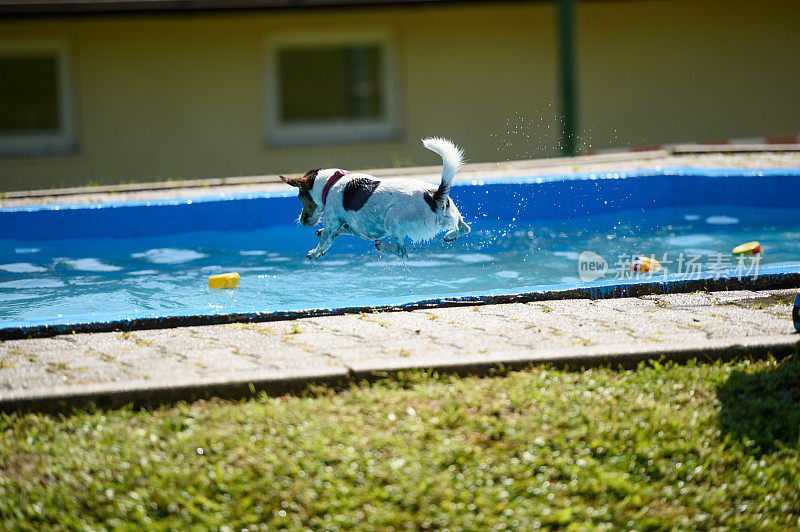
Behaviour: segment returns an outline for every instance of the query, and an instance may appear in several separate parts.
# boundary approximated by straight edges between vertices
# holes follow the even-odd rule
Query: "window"
[[[266,114],[268,142],[275,144],[294,144],[375,140],[388,140],[397,135],[397,117],[392,43],[388,35],[377,32],[368,32],[354,35],[337,34],[298,36],[277,36],[267,42]]]
[[[0,155],[13,156],[36,155],[65,152],[74,149],[74,133],[69,88],[69,72],[68,57],[64,47],[57,44],[19,44],[0,46]]]

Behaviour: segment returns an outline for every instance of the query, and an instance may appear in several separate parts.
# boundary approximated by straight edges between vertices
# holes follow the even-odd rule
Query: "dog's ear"
[[[309,190],[313,187],[316,177],[320,169],[316,169],[308,172],[304,175],[302,177],[290,178],[280,175],[279,176],[283,181],[291,186],[295,187],[302,188]]]
[[[292,178],[286,177],[282,175],[278,175],[282,180],[289,185],[295,187],[301,187],[305,182],[305,178],[303,177]]]

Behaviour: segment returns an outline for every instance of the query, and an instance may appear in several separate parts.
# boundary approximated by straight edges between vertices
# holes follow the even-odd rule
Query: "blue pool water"
[[[528,291],[544,288],[580,286],[579,256],[589,250],[604,258],[609,269],[597,281],[610,283],[631,279],[630,265],[633,255],[655,256],[667,268],[653,278],[728,272],[752,275],[767,265],[800,265],[800,172],[788,170],[772,174],[663,172],[657,175],[562,176],[558,179],[477,183],[454,187],[453,195],[474,231],[454,243],[413,244],[407,261],[378,253],[371,244],[349,236],[339,236],[326,257],[312,263],[304,254],[317,243],[313,230],[288,224],[299,212],[299,202],[287,194],[267,194],[255,197],[165,202],[156,205],[126,204],[100,208],[47,207],[0,210],[0,329],[43,324],[80,323],[163,316],[242,313],[391,304],[464,294]],[[766,252],[759,261],[738,263],[730,249],[749,240],[759,240]],[[238,290],[208,290],[208,276],[233,270],[242,275]],[[270,205],[250,204],[254,201],[271,201]]]

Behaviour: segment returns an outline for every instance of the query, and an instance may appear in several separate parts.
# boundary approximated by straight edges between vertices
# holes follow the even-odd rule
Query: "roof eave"
[[[284,10],[318,8],[391,6],[396,5],[422,5],[487,2],[492,0],[27,0],[0,0],[0,16],[33,16],[111,14],[210,12],[261,10]]]

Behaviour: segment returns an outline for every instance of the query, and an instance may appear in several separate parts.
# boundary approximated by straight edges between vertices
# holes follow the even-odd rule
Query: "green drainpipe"
[[[560,58],[560,98],[561,102],[560,111],[562,122],[562,138],[561,151],[563,156],[574,156],[576,152],[576,99],[574,53],[575,32],[574,13],[575,0],[558,0],[558,9],[559,31],[558,35]]]

